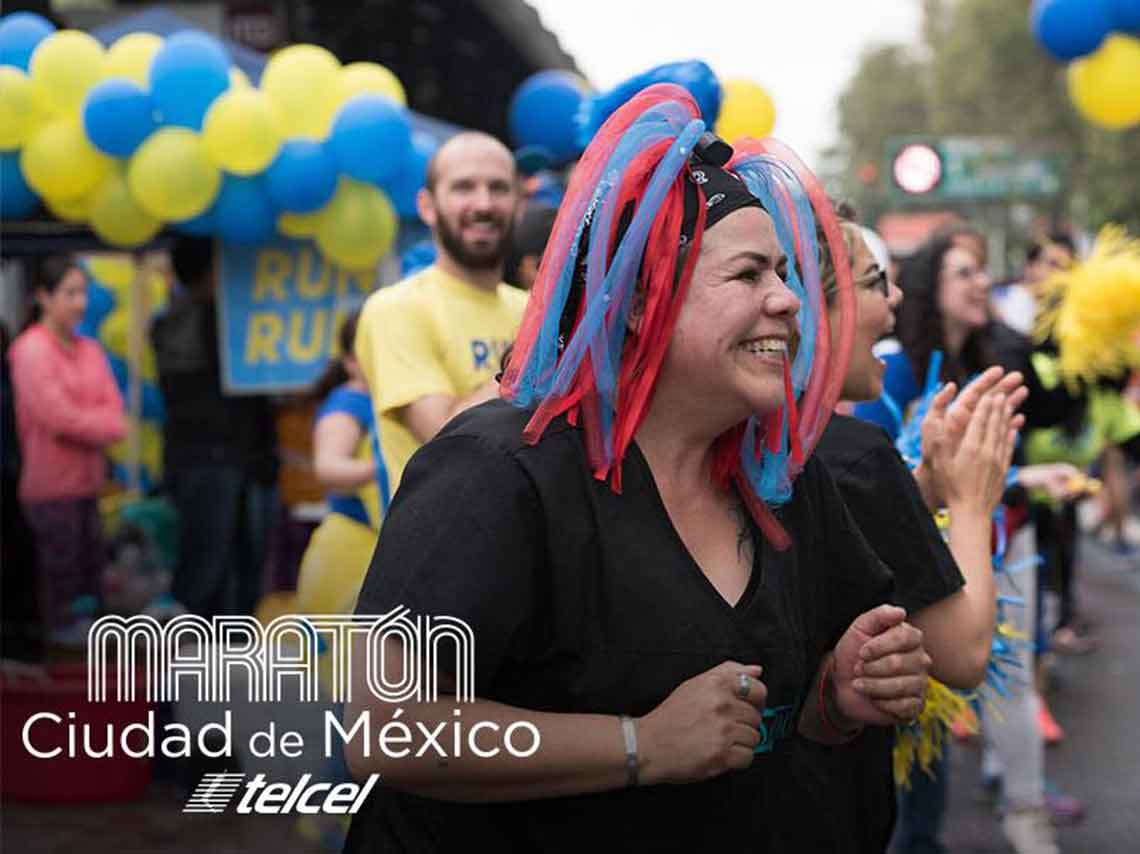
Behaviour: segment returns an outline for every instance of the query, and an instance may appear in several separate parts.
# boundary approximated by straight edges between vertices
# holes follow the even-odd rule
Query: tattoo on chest
[[[751,567],[754,556],[754,544],[751,523],[746,510],[741,502],[737,501],[733,505],[731,511],[737,526],[737,551],[738,559]]]

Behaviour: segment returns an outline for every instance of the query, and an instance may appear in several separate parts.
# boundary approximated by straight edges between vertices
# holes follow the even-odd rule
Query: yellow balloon
[[[161,426],[151,421],[142,421],[140,425],[140,463],[149,475],[152,481],[160,480],[162,469],[162,435]]]
[[[221,182],[221,175],[217,167],[210,161],[200,137],[189,129],[178,127],[164,127],[150,136],[129,160],[127,176],[130,191],[143,210],[156,219],[174,221],[190,219],[204,212],[216,198]]]
[[[15,150],[23,146],[46,118],[37,105],[33,85],[28,77],[20,70],[12,66],[0,66],[0,150],[6,151]]]
[[[771,134],[775,124],[775,107],[768,93],[760,86],[748,80],[732,79],[722,82],[722,98],[720,111],[715,127],[716,133],[730,143],[743,136],[763,138]]]
[[[315,235],[320,221],[320,211],[311,214],[283,213],[277,218],[277,228],[283,234],[290,237],[299,238],[311,237]]]
[[[269,99],[259,91],[251,88],[229,90],[214,101],[206,115],[202,133],[202,140],[210,157],[217,166],[239,175],[250,175],[260,172],[270,164],[279,150],[282,140],[276,111]]]
[[[36,99],[43,110],[54,114],[70,114],[78,112],[90,88],[104,77],[105,53],[98,41],[86,33],[76,30],[62,30],[54,33],[39,43],[30,60],[29,75],[33,83]]]
[[[92,229],[101,240],[113,246],[123,248],[133,248],[149,241],[162,229],[161,221],[147,214],[132,197],[123,169],[114,169],[92,193],[90,208],[90,220]]]
[[[138,32],[122,36],[116,40],[107,52],[105,70],[105,77],[128,78],[145,90],[149,90],[149,72],[154,56],[162,48],[163,38],[152,33]]]
[[[263,72],[260,87],[277,109],[282,121],[282,131],[286,137],[303,137],[320,140],[328,135],[335,112],[339,105],[340,64],[334,55],[323,48],[308,43],[284,48],[272,56]]]
[[[140,375],[145,381],[153,383],[157,381],[157,368],[155,355],[153,349],[147,345],[143,351],[140,366]]]
[[[122,303],[104,318],[98,329],[98,338],[103,345],[110,353],[125,359],[128,355],[128,350],[130,319],[126,304]]]
[[[89,217],[90,206],[93,192],[79,197],[68,199],[45,197],[43,201],[48,210],[58,219],[65,222],[78,223],[86,222]]]
[[[248,89],[253,87],[248,77],[240,67],[232,66],[229,73],[230,83],[231,90],[236,89]]]
[[[1068,66],[1067,79],[1070,96],[1077,109],[1087,121],[1109,129],[1118,130],[1140,123],[1140,39],[1120,34],[1111,34],[1100,48],[1091,55],[1073,62]]]
[[[147,284],[150,291],[150,308],[152,313],[159,312],[165,308],[169,300],[169,283],[165,276],[155,270],[150,276]]]
[[[111,169],[113,161],[90,145],[77,119],[56,119],[38,129],[22,149],[20,155],[20,167],[27,182],[40,196],[61,199],[73,199],[84,195],[94,188]]]
[[[355,62],[344,67],[340,76],[340,105],[358,94],[379,94],[405,106],[407,102],[404,88],[396,75],[383,65],[370,62]]]
[[[350,269],[365,269],[374,267],[391,248],[395,240],[397,229],[397,215],[387,196],[374,185],[348,178],[341,178],[336,194],[321,212],[316,235],[316,243],[323,253],[341,266]]]
[[[134,277],[134,265],[130,259],[122,256],[106,255],[89,256],[85,261],[88,270],[93,279],[106,288],[116,293],[116,299],[126,299],[130,285]]]

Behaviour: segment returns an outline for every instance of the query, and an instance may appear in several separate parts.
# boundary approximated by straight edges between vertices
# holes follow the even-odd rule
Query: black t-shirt
[[[181,293],[153,323],[151,337],[165,409],[163,433],[164,470],[171,476],[206,463],[241,469],[260,483],[273,484],[278,469],[276,427],[270,398],[259,395],[227,395],[222,388],[216,307],[212,300]]]
[[[779,516],[795,544],[782,554],[759,542],[751,580],[735,608],[720,596],[690,556],[671,523],[642,453],[632,444],[624,462],[621,496],[589,472],[580,431],[558,420],[536,446],[524,445],[520,434],[530,414],[496,400],[461,415],[412,457],[393,502],[359,600],[358,613],[378,614],[404,604],[417,613],[460,617],[474,629],[476,695],[522,708],[556,712],[644,715],[683,682],[729,659],[763,665],[768,694],[765,743],[751,768],[699,784],[642,787],[574,797],[478,805],[436,801],[378,787],[352,824],[347,852],[492,850],[580,852],[593,849],[693,852],[724,844],[759,852],[801,851],[800,833],[825,819],[797,795],[790,758],[799,712],[821,658],[858,614],[890,598],[890,576],[859,534],[823,465],[810,460]]]
[[[830,421],[814,454],[832,474],[845,503],[868,542],[893,574],[896,583],[892,600],[912,614],[957,592],[965,583],[922,498],[915,480],[884,431],[876,425],[850,416],[834,415]],[[895,819],[895,796],[892,765],[893,727],[870,727],[846,749],[831,749],[802,740],[797,746],[802,774],[818,773],[816,790],[827,794],[826,801],[841,826],[854,829],[849,839],[830,851],[885,852]]]

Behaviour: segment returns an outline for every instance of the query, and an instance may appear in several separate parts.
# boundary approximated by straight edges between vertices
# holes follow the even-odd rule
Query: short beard
[[[444,217],[439,215],[435,228],[436,235],[443,249],[459,266],[472,271],[483,272],[502,267],[510,243],[513,220],[507,219],[506,227],[498,243],[484,252],[475,252],[467,248],[459,234],[452,230]]]

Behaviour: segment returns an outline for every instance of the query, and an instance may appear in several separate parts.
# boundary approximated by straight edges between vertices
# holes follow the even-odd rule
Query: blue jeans
[[[262,580],[276,497],[276,488],[255,481],[239,469],[223,465],[203,464],[170,473],[168,480],[173,501],[179,515],[179,556],[173,583],[173,596],[193,613],[207,617],[222,614],[252,614],[261,594]]]
[[[939,840],[940,831],[948,800],[949,743],[943,742],[943,757],[933,763],[930,768],[933,778],[917,767],[912,772],[910,790],[900,789],[898,818],[891,849],[894,854],[945,854],[946,850]]]

